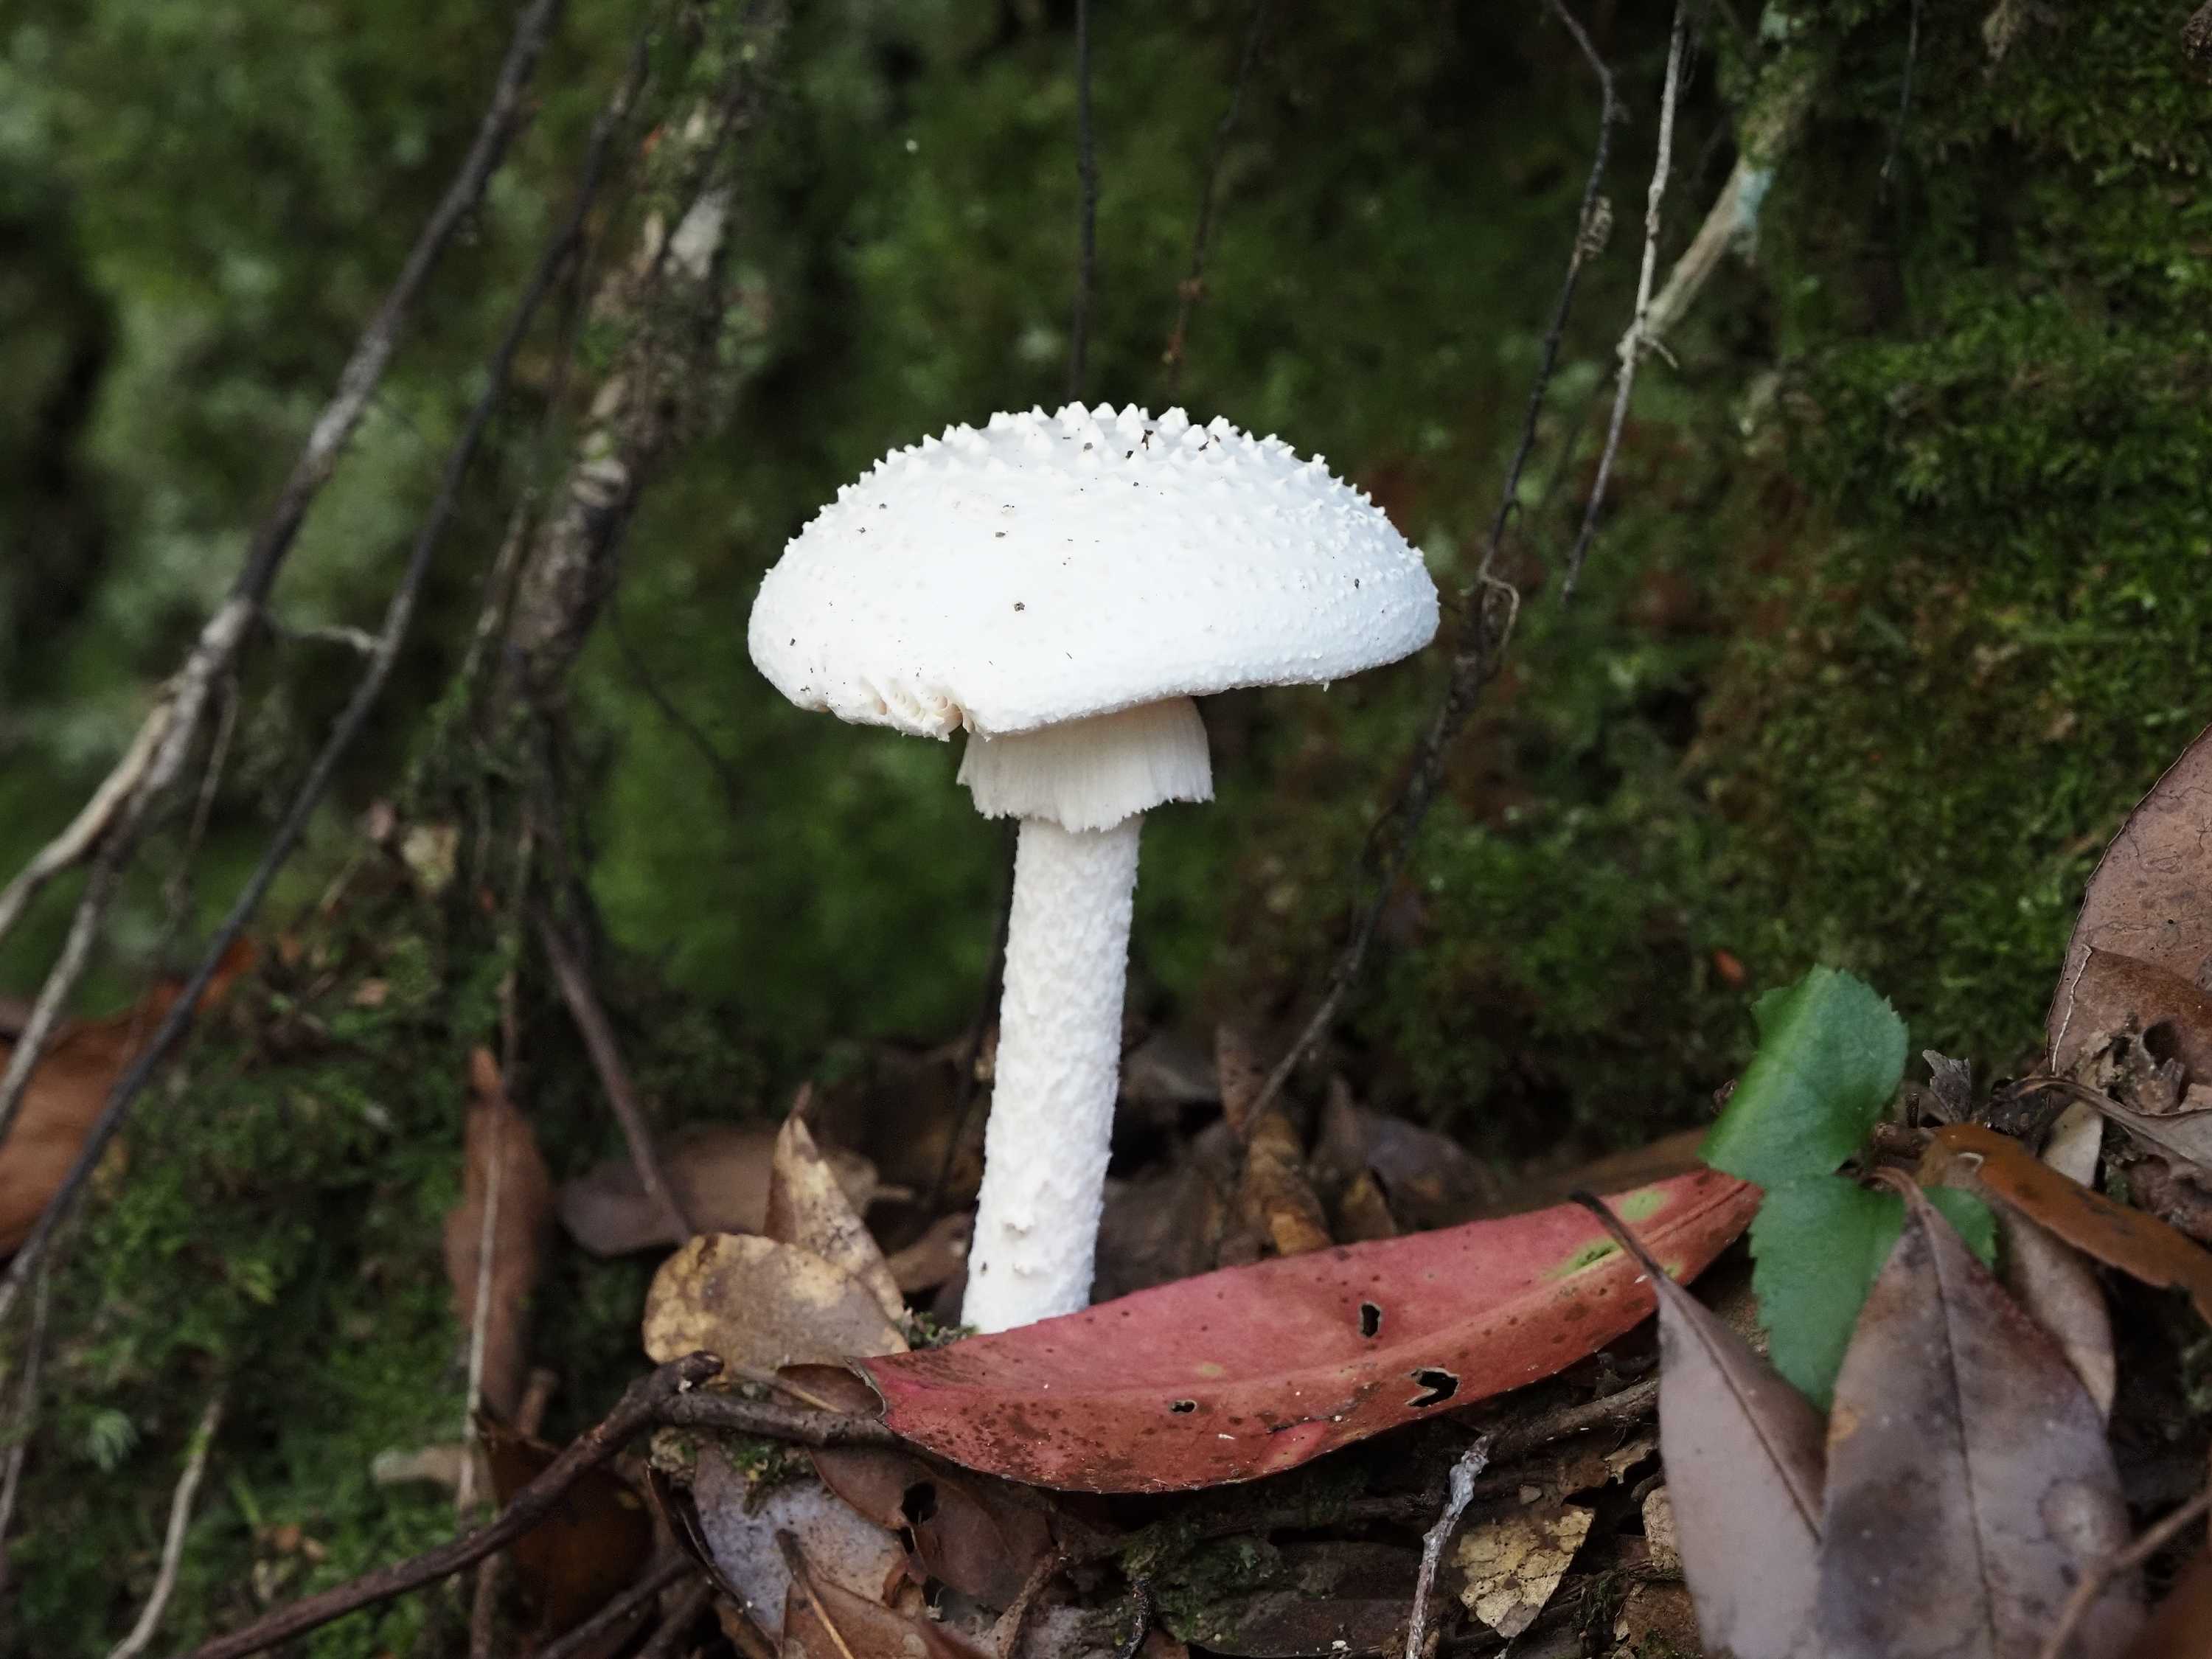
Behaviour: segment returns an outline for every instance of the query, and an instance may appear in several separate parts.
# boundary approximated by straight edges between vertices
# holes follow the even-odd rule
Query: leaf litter
[[[2098,1576],[2129,1529],[2104,1426],[2118,1368],[2095,1261],[2193,1290],[2206,1258],[2185,1239],[2036,1162],[2026,1146],[1978,1124],[1966,1063],[1931,1056],[1934,1087],[1899,1097],[1905,1048],[1903,1022],[1850,976],[1822,970],[1760,1002],[1761,1046],[1705,1146],[1717,1170],[1650,1182],[1616,1198],[1654,1258],[1638,1264],[1548,1212],[1467,1224],[1498,1198],[1498,1179],[1442,1137],[1358,1107],[1334,1079],[1310,1148],[1283,1108],[1251,1111],[1251,1045],[1221,1031],[1212,1082],[1228,1116],[1194,1137],[1182,1127],[1207,1080],[1188,1062],[1141,1109],[1180,1153],[1117,1185],[1101,1281],[1124,1262],[1146,1289],[1045,1326],[939,1346],[904,1298],[958,1279],[963,1244],[957,1216],[899,1212],[900,1252],[887,1257],[862,1220],[868,1206],[795,1116],[775,1140],[759,1235],[690,1240],[657,1277],[647,1333],[656,1353],[704,1340],[759,1376],[796,1357],[778,1387],[846,1412],[881,1409],[912,1447],[811,1452],[819,1484],[759,1480],[730,1460],[693,1472],[702,1525],[742,1538],[753,1608],[791,1653],[848,1659],[1006,1655],[1025,1625],[1047,1654],[1103,1653],[1125,1638],[1100,1626],[1103,1560],[1140,1572],[1157,1547],[1073,1516],[1072,1492],[1155,1492],[1255,1480],[1224,1514],[1263,1516],[1272,1474],[1356,1448],[1380,1429],[1428,1422],[1603,1349],[1602,1376],[1640,1362],[1606,1346],[1658,1304],[1661,1472],[1618,1498],[1577,1496],[1651,1467],[1633,1433],[1558,1454],[1556,1468],[1488,1481],[1443,1565],[1446,1606],[1510,1638],[1561,1627],[1560,1586],[1631,1575],[1585,1637],[1686,1644],[1684,1574],[1708,1650],[1734,1657],[2034,1652],[2077,1585],[2088,1609],[2063,1650],[2073,1659],[2118,1659],[2142,1620],[2132,1575]],[[1421,1632],[1419,1553],[1376,1536],[1341,1536],[1323,1507],[1318,1535],[1257,1517],[1230,1557],[1249,1567],[1162,1614],[1176,1634],[1227,1654],[1379,1653]],[[2188,1133],[2209,999],[2166,957],[2130,962],[2109,933],[2076,953],[2071,1005],[2106,1042],[2105,1113],[2150,1142]],[[1774,1366],[1675,1281],[1722,1250],[1754,1211],[1755,1281]],[[2079,1110],[2050,1145],[2070,1172],[2097,1174],[2097,1118]],[[1417,1429],[1391,1443],[1425,1462],[1435,1431]],[[1450,1540],[1470,1483],[1431,1534]],[[1407,1233],[1443,1210],[1463,1224]]]

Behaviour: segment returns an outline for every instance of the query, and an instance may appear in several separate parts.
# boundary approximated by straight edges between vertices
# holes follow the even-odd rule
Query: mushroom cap
[[[993,416],[984,429],[959,426],[890,454],[804,527],[765,578],[750,618],[749,645],[755,665],[798,706],[938,738],[962,726],[985,737],[1024,732],[1170,698],[1253,685],[1328,681],[1410,654],[1434,636],[1437,593],[1419,556],[1369,498],[1274,437],[1255,439],[1222,419],[1198,427],[1178,409],[1160,416],[1103,405]]]

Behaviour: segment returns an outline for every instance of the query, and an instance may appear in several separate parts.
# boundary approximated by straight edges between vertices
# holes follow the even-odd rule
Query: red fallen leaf
[[[1282,1258],[1166,1284],[1070,1316],[938,1349],[860,1361],[887,1402],[886,1421],[900,1435],[958,1464],[1050,1487],[1109,1492],[1178,1490],[1268,1475],[1443,1407],[1455,1409],[1552,1375],[1623,1334],[1652,1312],[1655,1295],[1640,1270],[1583,1209],[1571,1204],[1519,1216]],[[1675,1278],[1692,1278],[1749,1224],[1759,1191],[1715,1171],[1703,1170],[1612,1197],[1608,1202]]]

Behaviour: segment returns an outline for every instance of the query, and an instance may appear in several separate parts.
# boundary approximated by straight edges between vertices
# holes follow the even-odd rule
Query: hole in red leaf
[[[1379,1305],[1371,1302],[1362,1302],[1359,1306],[1359,1322],[1361,1336],[1372,1340],[1379,1334],[1382,1321],[1382,1310]]]
[[[1419,1369],[1411,1375],[1425,1391],[1407,1402],[1412,1408],[1431,1407],[1450,1400],[1456,1393],[1460,1379],[1451,1371],[1432,1367]]]
[[[1170,1407],[1171,1413],[1178,1414],[1186,1414],[1194,1413],[1197,1407],[1197,1402],[1193,1400],[1179,1400],[1171,1402]]]

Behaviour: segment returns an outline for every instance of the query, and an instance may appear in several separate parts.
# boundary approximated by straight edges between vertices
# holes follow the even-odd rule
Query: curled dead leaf
[[[1989,1206],[1998,1224],[2002,1242],[1998,1260],[2002,1283],[2016,1301],[2057,1342],[2102,1414],[2109,1418],[2117,1387],[2117,1365],[2111,1322],[2101,1286],[2085,1257],[2002,1194],[1982,1174],[1984,1158],[1977,1153],[1956,1152],[1957,1139],[1932,1140],[1920,1168],[1923,1183],[1948,1185],[1973,1194]],[[2025,1147],[1998,1136],[2023,1158]]]
[[[846,1273],[809,1249],[757,1237],[714,1233],[696,1237],[662,1264],[647,1292],[642,1332],[645,1351],[659,1364],[703,1349],[730,1364],[758,1371],[802,1363],[835,1363],[848,1356],[873,1358],[905,1352],[908,1345],[874,1295]]]
[[[165,981],[137,1006],[107,1018],[64,1023],[54,1034],[30,1078],[4,1144],[0,1146],[0,1258],[21,1248],[76,1158],[112,1086],[172,1007],[180,987]],[[203,1007],[216,1006],[256,959],[256,946],[241,938],[227,952],[203,1000]],[[13,1058],[15,1037],[30,1014],[28,1005],[16,1005],[0,1021],[0,1070]]]
[[[678,1205],[701,1232],[761,1233],[765,1228],[776,1134],[773,1132],[718,1125],[696,1127],[671,1138],[662,1147],[662,1161]],[[647,1199],[633,1161],[625,1155],[605,1161],[561,1187],[560,1213],[562,1224],[581,1246],[596,1255],[607,1256],[684,1243],[670,1232],[661,1211]],[[840,1187],[856,1211],[864,1212],[881,1189],[875,1165],[867,1159],[835,1148],[824,1151]]]
[[[835,1167],[817,1146],[800,1114],[805,1103],[804,1092],[777,1135],[763,1231],[771,1240],[806,1249],[849,1275],[873,1296],[886,1317],[896,1324],[904,1320],[908,1310],[881,1250],[840,1183]]]
[[[507,1095],[497,1064],[488,1050],[478,1047],[469,1057],[470,1103],[465,1131],[463,1197],[444,1221],[444,1257],[459,1323],[477,1340],[479,1285],[488,1291],[481,1310],[482,1398],[486,1407],[502,1420],[512,1420],[521,1399],[528,1367],[525,1342],[530,1298],[542,1274],[552,1211],[552,1183],[529,1120]]]
[[[2052,1068],[2062,1073],[2071,1069],[2086,1048],[2109,1034],[2128,1029],[2165,1035],[2153,1044],[2180,1061],[2192,1081],[2212,1083],[2212,995],[2198,984],[2165,968],[2108,950],[2089,947],[2084,954],[2051,1043]]]
[[[2200,1316],[2212,1323],[2212,1255],[2157,1218],[2075,1182],[2034,1158],[2020,1143],[1978,1125],[1952,1125],[1935,1133],[1923,1169],[1937,1176],[1962,1162],[1995,1194],[2076,1249],[2156,1287],[2186,1290]]]

